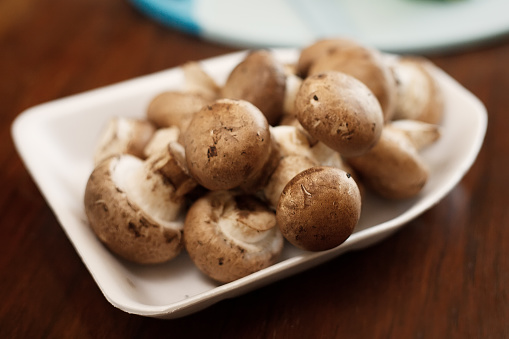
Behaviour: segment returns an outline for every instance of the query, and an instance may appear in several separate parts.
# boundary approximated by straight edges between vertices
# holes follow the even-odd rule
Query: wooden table
[[[16,153],[10,134],[11,123],[20,112],[37,104],[179,65],[188,60],[198,60],[230,52],[236,49],[204,41],[157,25],[140,14],[125,1],[74,0],[5,0],[0,3],[0,172],[2,191],[0,198],[1,223],[0,250],[0,338],[112,338],[168,336],[176,338],[206,336],[232,338],[509,338],[509,208],[507,200],[509,189],[509,135],[509,40],[505,39],[446,55],[429,56],[433,61],[483,101],[489,111],[489,126],[483,147],[475,164],[456,188],[437,205],[386,240],[365,250],[347,254],[301,274],[283,280],[234,299],[223,301],[190,316],[172,320],[158,320],[125,313],[115,308],[106,300],[77,254]]]

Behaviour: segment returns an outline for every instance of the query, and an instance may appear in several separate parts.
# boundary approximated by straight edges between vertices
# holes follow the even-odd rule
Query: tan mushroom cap
[[[286,78],[284,65],[278,61],[270,51],[266,50],[257,50],[248,54],[232,71],[229,75],[222,89],[221,96],[225,98],[238,99],[244,100],[250,102],[260,109],[271,125],[277,124],[283,111],[285,96]]]
[[[298,120],[311,136],[319,140],[342,155],[349,156],[362,154],[375,145],[379,138],[383,127],[383,115],[379,104],[371,91],[362,83],[351,76],[335,71],[330,71],[305,78],[296,99],[296,110]]]
[[[279,256],[283,248],[283,239],[277,227],[274,212],[268,209],[262,202],[251,195],[238,194],[231,191],[213,191],[196,201],[189,210],[185,221],[184,236],[185,247],[196,266],[206,275],[219,282],[226,283],[246,276],[274,264]]]
[[[210,105],[206,106],[194,115],[192,122],[192,128],[187,129],[184,134],[184,143],[187,165],[192,176],[203,186],[211,190],[222,190],[234,188],[244,185],[249,186],[250,182],[255,181],[268,160],[271,153],[271,139],[268,122],[259,109],[249,102],[241,100],[221,99]]]
[[[361,198],[359,190],[353,178],[346,172],[336,167],[311,167],[296,175],[285,187],[279,200],[276,213],[277,223],[284,237],[295,246],[302,249],[312,251],[321,251],[333,248],[344,242],[352,233],[359,220],[361,211]]]
[[[416,148],[411,141],[403,131],[399,131],[395,128],[384,128],[380,140],[375,147],[361,156],[357,157],[347,158],[348,163],[360,174],[364,183],[373,191],[384,198],[393,199],[405,199],[413,197],[419,193],[426,184],[428,177],[428,169],[418,153]]]
[[[211,102],[211,100],[202,96],[202,95],[190,92],[176,91],[166,91],[155,96],[151,101],[147,109],[146,115],[148,120],[154,123],[157,127],[161,128],[175,126],[179,128],[181,132],[185,131],[188,127],[194,113],[198,111],[204,106]]]
[[[109,158],[97,166],[90,176],[86,187],[84,199],[85,210],[90,226],[101,242],[113,252],[130,261],[143,264],[149,264],[165,262],[177,256],[183,247],[182,235],[183,225],[183,220],[181,216],[182,202],[172,200],[173,188],[161,176],[154,174],[147,174],[144,161],[129,155],[123,155]]]
[[[390,68],[382,54],[378,50],[361,45],[352,43],[348,46],[340,49],[335,49],[317,59],[310,67],[308,76],[333,70],[348,74],[354,77],[366,85],[373,93],[379,102],[383,112],[385,121],[390,120],[393,116],[397,92],[396,85],[396,81]]]

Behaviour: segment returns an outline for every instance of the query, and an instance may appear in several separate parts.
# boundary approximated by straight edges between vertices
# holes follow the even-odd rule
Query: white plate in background
[[[301,251],[287,244],[280,261],[273,266],[228,284],[218,285],[203,276],[184,253],[168,263],[152,266],[141,266],[129,263],[114,256],[100,243],[87,224],[83,203],[85,185],[93,167],[93,152],[100,133],[107,120],[114,116],[142,117],[150,100],[161,91],[179,88],[184,80],[180,69],[175,68],[35,106],[19,115],[11,128],[16,147],[27,168],[80,256],[106,298],[115,306],[126,312],[146,316],[165,318],[180,317],[200,310],[223,299],[233,297],[317,265],[350,250],[363,248],[383,239],[438,202],[458,183],[473,163],[482,145],[487,125],[486,110],[480,101],[445,73],[437,69],[434,73],[445,93],[446,107],[442,138],[422,153],[431,170],[430,180],[418,197],[407,201],[391,202],[369,196],[364,204],[361,219],[355,233],[342,245],[329,251],[314,253]],[[243,57],[245,52],[240,52],[202,61],[203,68],[220,83],[224,82],[228,73]],[[281,61],[290,62],[297,59],[298,51],[293,49],[278,49],[273,51]]]
[[[151,18],[166,25],[200,36],[206,39],[240,47],[303,47],[320,38],[342,36],[348,37],[388,52],[423,53],[434,51],[444,51],[498,37],[509,33],[509,1],[505,0],[296,0],[266,0],[248,1],[226,0],[130,0],[131,3]]]

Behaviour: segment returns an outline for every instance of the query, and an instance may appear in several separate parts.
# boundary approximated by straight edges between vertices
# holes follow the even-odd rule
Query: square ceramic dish
[[[175,68],[36,106],[20,114],[13,124],[12,131],[16,147],[25,164],[76,250],[106,298],[116,307],[129,313],[160,318],[176,318],[195,312],[223,299],[236,296],[317,265],[348,251],[366,247],[385,238],[438,202],[458,183],[473,163],[482,145],[487,125],[486,110],[480,101],[441,70],[435,68],[434,73],[445,93],[446,108],[442,139],[421,153],[431,169],[430,179],[421,194],[413,199],[399,202],[386,201],[370,196],[364,203],[361,219],[353,235],[339,247],[323,252],[314,253],[301,251],[287,244],[279,263],[229,284],[219,285],[199,273],[185,252],[169,263],[152,266],[139,266],[119,259],[102,246],[89,227],[84,213],[83,200],[85,185],[93,167],[93,152],[100,133],[107,120],[114,116],[142,117],[150,100],[161,91],[180,88],[184,79],[181,69]],[[244,57],[245,51],[202,61],[203,68],[220,84],[224,82],[229,72]],[[273,51],[279,59],[285,62],[296,61],[298,50],[282,49]]]

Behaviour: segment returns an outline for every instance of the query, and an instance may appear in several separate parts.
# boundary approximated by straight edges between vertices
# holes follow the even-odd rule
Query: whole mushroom
[[[183,247],[182,234],[184,223],[183,217],[184,201],[181,196],[175,196],[175,189],[166,178],[155,169],[152,161],[144,161],[131,155],[119,155],[107,159],[99,164],[92,172],[86,186],[84,200],[85,210],[90,226],[99,239],[113,252],[126,259],[137,263],[146,264],[161,263],[171,259],[178,255]]]
[[[300,88],[296,98],[296,111],[298,120],[311,136],[321,141],[328,146],[341,154],[346,156],[359,155],[367,151],[375,145],[380,137],[383,126],[383,115],[380,105],[370,90],[362,83],[356,79],[346,74],[334,71],[330,71],[307,77]]]
[[[283,248],[283,238],[277,227],[275,214],[264,203],[253,196],[231,191],[212,191],[192,204],[185,219],[184,236],[185,247],[195,265],[205,274],[218,282],[225,283],[241,278],[274,264],[278,258]]]
[[[203,186],[211,190],[226,190],[249,184],[259,178],[259,174],[263,169],[271,154],[272,145],[269,126],[265,117],[259,109],[249,102],[243,100],[221,99],[209,104],[193,115],[192,124],[193,128],[187,129],[184,133],[184,143],[187,165],[192,176]]]
[[[337,168],[320,166],[310,168],[301,172],[288,182],[280,197],[276,212],[277,223],[284,237],[291,243],[299,248],[310,251],[322,251],[336,247],[343,243],[352,233],[359,220],[361,211],[361,196],[356,183],[349,173]]]

